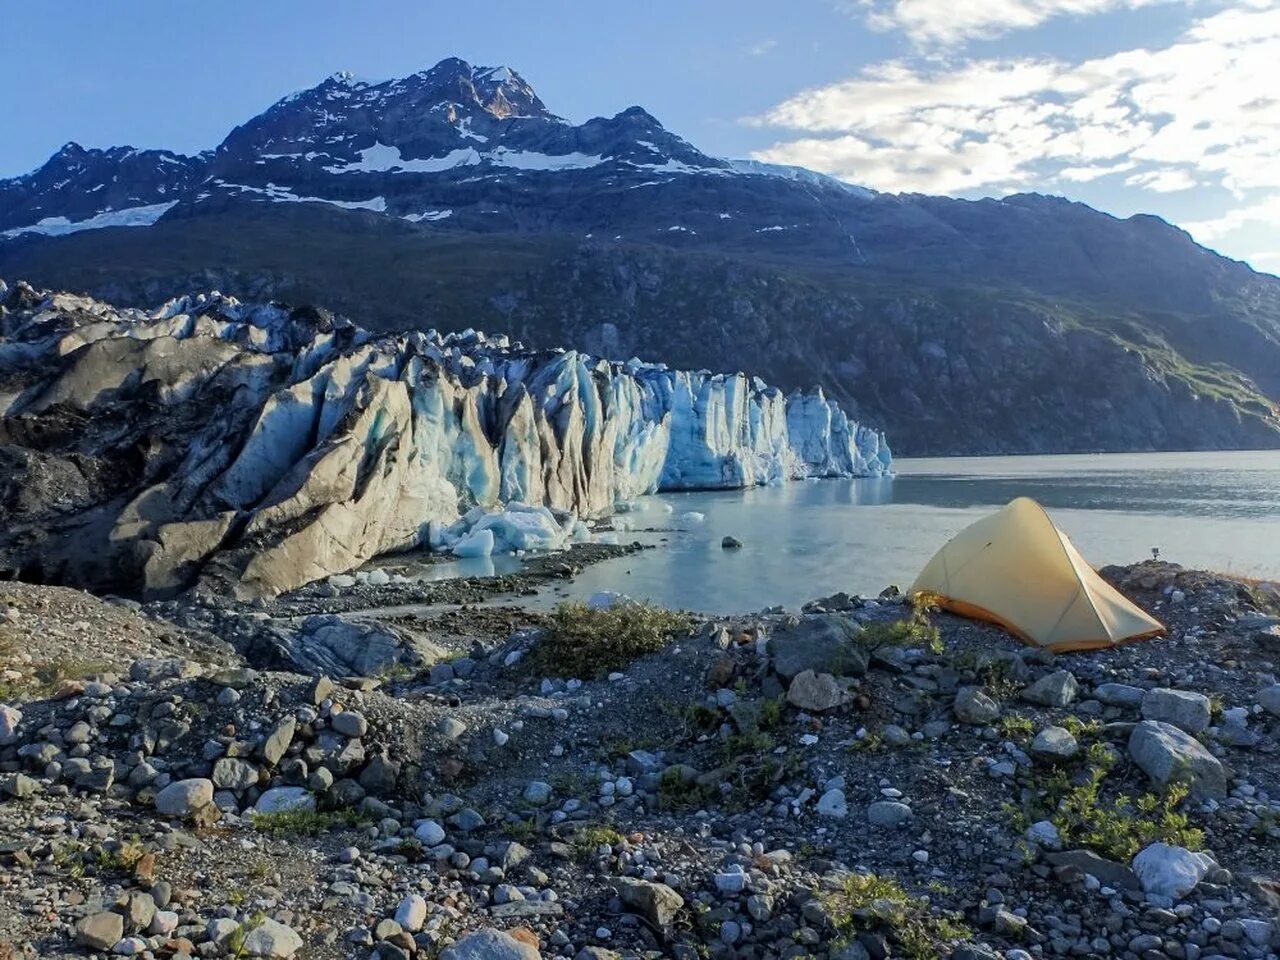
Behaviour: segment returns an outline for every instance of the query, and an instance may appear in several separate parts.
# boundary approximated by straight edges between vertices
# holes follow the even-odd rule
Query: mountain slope
[[[725,371],[751,368],[788,388],[820,382],[832,396],[888,429],[899,451],[917,453],[1280,446],[1280,281],[1197,246],[1187,234],[1151,216],[1120,220],[1065,200],[1034,195],[977,201],[874,193],[809,171],[708,157],[637,107],[575,126],[553,115],[517,72],[452,59],[407,78],[372,85],[341,74],[281,101],[235,130],[213,152],[176,161],[170,182],[129,171],[137,151],[96,151],[93,178],[128,183],[117,199],[94,201],[94,182],[62,189],[59,156],[35,174],[0,185],[0,274],[145,305],[194,287],[213,286],[242,296],[325,302],[383,327],[509,332],[541,347],[562,344]],[[146,229],[111,229],[111,220],[134,208],[156,211]]]

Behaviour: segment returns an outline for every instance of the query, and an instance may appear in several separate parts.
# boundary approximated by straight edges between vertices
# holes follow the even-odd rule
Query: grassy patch
[[[1150,843],[1160,841],[1194,850],[1200,849],[1204,841],[1203,831],[1193,826],[1188,815],[1179,808],[1188,795],[1188,786],[1180,783],[1171,784],[1163,794],[1145,793],[1135,796],[1122,793],[1113,797],[1102,796],[1102,784],[1115,763],[1115,757],[1103,743],[1092,743],[1086,752],[1086,765],[1083,777],[1072,777],[1068,771],[1061,771],[1043,781],[1037,797],[1015,816],[1015,827],[1022,832],[1029,823],[1046,819],[1053,823],[1066,846],[1085,846],[1110,859],[1125,863]]]
[[[301,835],[313,836],[339,828],[359,826],[368,822],[366,817],[354,810],[348,810],[320,812],[303,810],[285,810],[268,813],[253,813],[252,822],[255,829],[276,836]]]
[[[107,662],[88,659],[66,659],[21,667],[24,678],[16,682],[0,682],[0,700],[26,699],[37,700],[52,696],[66,681],[86,679],[113,671],[113,665]],[[10,631],[0,630],[0,668],[8,665],[16,647],[15,635]]]
[[[53,862],[72,876],[77,878],[85,876],[88,871],[96,874],[130,872],[144,857],[146,850],[138,839],[127,841],[112,841],[92,846],[81,841],[69,840],[54,847],[52,854]]]
[[[624,668],[637,659],[662,649],[675,634],[687,632],[694,622],[688,614],[664,609],[647,603],[625,602],[601,609],[592,608],[581,602],[573,601],[559,605],[549,619],[546,634],[532,650],[531,661],[536,670],[548,675],[585,678],[598,676]]]
[[[577,859],[581,861],[589,860],[594,856],[599,847],[606,845],[611,848],[622,842],[624,838],[617,829],[607,824],[592,824],[577,831],[573,836],[572,845]]]
[[[930,615],[938,610],[938,597],[926,592],[920,592],[911,597],[912,611],[909,616],[895,621],[875,621],[864,624],[864,631],[859,637],[860,642],[872,650],[888,647],[921,647],[935,654],[942,653],[944,646],[940,631],[932,622]]]
[[[658,786],[659,809],[665,811],[675,811],[695,809],[705,806],[719,795],[719,791],[714,786],[699,782],[695,777],[687,775],[685,771],[678,767],[670,767],[660,775]]]
[[[972,932],[960,922],[957,915],[935,910],[927,898],[911,896],[896,880],[869,873],[865,874],[848,874],[836,890],[826,892],[821,899],[838,931],[847,938],[869,926],[877,927],[896,943],[901,955],[909,960],[931,960],[941,955],[938,945],[968,939]]]
[[[1016,742],[1020,742],[1030,739],[1034,732],[1034,724],[1030,718],[1015,714],[1005,714],[998,718],[994,725],[1002,738]]]

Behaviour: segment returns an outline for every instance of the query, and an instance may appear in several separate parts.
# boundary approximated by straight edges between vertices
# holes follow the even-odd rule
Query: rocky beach
[[[896,594],[817,598],[803,609],[724,618],[693,617],[624,602],[535,613],[520,606],[518,593],[573,571],[578,546],[539,573],[418,588],[377,567],[267,602],[209,598],[142,603],[17,582],[0,584],[0,957],[292,957],[323,958],[692,957],[974,958],[1107,957],[1188,960],[1276,955],[1280,825],[1280,596],[1275,587],[1151,562],[1103,571],[1110,581],[1169,626],[1169,636],[1105,651],[1051,656],[986,625],[913,606]],[[402,610],[413,599],[426,601],[419,613],[361,616],[360,609]]]

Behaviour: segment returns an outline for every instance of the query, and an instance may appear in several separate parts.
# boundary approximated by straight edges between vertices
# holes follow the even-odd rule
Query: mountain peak
[[[453,57],[442,60],[429,69],[421,71],[407,80],[415,80],[424,91],[463,108],[480,109],[498,119],[525,117],[553,118],[532,87],[510,66],[476,66],[460,58]],[[406,80],[390,81],[386,86],[396,88],[406,86]]]

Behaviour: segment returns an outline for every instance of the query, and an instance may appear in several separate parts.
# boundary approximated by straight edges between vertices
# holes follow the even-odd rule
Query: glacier
[[[818,389],[788,393],[746,375],[674,370],[658,363],[608,361],[574,350],[536,350],[480,332],[377,334],[313,308],[247,303],[216,293],[184,295],[150,312],[0,285],[0,444],[23,447],[29,469],[51,471],[60,458],[89,458],[119,481],[112,497],[75,511],[52,503],[41,519],[48,536],[0,536],[0,566],[37,570],[45,578],[161,596],[195,587],[267,597],[358,567],[381,553],[428,547],[473,557],[501,551],[556,548],[591,536],[583,522],[632,508],[637,498],[663,490],[726,489],[812,478],[887,474],[893,458],[883,433],[852,420]]]

